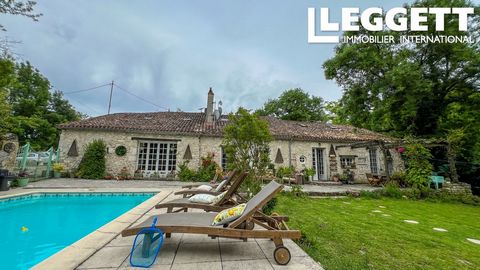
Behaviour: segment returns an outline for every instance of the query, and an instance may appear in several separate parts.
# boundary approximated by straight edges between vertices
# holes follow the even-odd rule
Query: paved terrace
[[[103,188],[136,189],[140,188],[149,189],[162,189],[166,188],[173,189],[178,189],[180,186],[188,184],[195,184],[192,182],[168,181],[124,180],[120,181],[116,180],[94,180],[82,179],[60,178],[58,179],[52,179],[35,182],[29,184],[27,189],[40,189],[77,188]],[[345,195],[348,193],[360,192],[362,190],[374,190],[379,188],[364,184],[356,184],[354,185],[303,185],[303,190],[314,196],[326,196]],[[2,192],[1,195],[18,192],[21,189],[17,189],[6,192],[8,193]]]
[[[277,265],[272,257],[275,246],[271,240],[263,239],[250,239],[246,242],[241,240],[221,238],[212,239],[205,235],[173,234],[171,239],[166,239],[158,258],[151,269],[253,269],[257,270],[266,269],[324,269],[312,259],[299,247],[293,241],[285,239],[283,244],[290,250],[292,257],[290,263],[286,266]],[[90,238],[77,242],[68,248],[60,260],[55,263],[62,265],[62,269],[72,269],[74,264],[77,269],[133,269],[129,263],[129,254],[134,237],[123,238],[119,234],[121,230],[117,229],[110,231],[111,227],[126,226],[139,223],[154,215],[166,212],[152,208],[157,201],[147,207],[143,206],[138,209],[133,209],[126,214],[132,221],[114,221],[93,232],[97,240]],[[32,183],[26,188],[19,188],[0,193],[2,195],[41,191],[48,192],[63,191],[67,192],[84,191],[157,191],[161,190],[159,200],[167,201],[178,197],[172,193],[186,183],[175,181],[148,181],[130,180],[126,181],[106,180],[62,179],[52,179]],[[361,185],[327,186],[305,185],[303,190],[317,194],[327,194],[336,195],[340,193],[370,189],[371,187]],[[46,261],[42,264],[37,265],[36,269],[51,269],[51,261]],[[79,254],[78,251],[83,249],[92,252]]]
[[[286,266],[277,265],[272,257],[275,246],[272,241],[264,239],[250,239],[246,242],[241,240],[222,238],[212,239],[205,235],[179,234],[172,234],[172,238],[166,238],[163,246],[155,263],[151,268],[156,270],[191,269],[207,269],[211,270],[230,269],[253,269],[257,270],[268,269],[324,269],[311,258],[291,240],[284,241],[285,246],[290,250],[292,257],[290,263]],[[118,236],[94,254],[76,269],[134,269],[129,262],[129,254],[134,237],[124,237]],[[167,212],[160,209],[152,209],[133,224],[141,223],[150,216]],[[164,201],[170,200],[178,197],[171,193]]]

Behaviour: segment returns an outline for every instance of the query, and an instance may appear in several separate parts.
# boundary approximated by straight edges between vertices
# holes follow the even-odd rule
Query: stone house
[[[115,176],[125,167],[130,174],[140,171],[147,177],[152,174],[163,176],[172,175],[184,161],[189,161],[187,165],[193,169],[198,168],[201,158],[213,152],[215,161],[223,167],[226,167],[226,157],[222,148],[222,130],[228,123],[227,116],[221,114],[221,108],[214,110],[214,94],[210,88],[205,112],[194,113],[190,112],[115,113],[68,123],[59,126],[61,133],[59,145],[62,160],[68,169],[75,169],[81,160],[85,146],[95,139],[103,139],[107,145],[107,171]],[[346,168],[354,172],[355,180],[361,182],[366,180],[365,173],[383,174],[387,168],[391,172],[403,169],[403,162],[399,154],[393,149],[387,150],[387,155],[368,142],[388,141],[389,138],[375,132],[346,125],[336,125],[320,122],[302,122],[281,120],[271,117],[263,117],[268,123],[274,139],[270,145],[270,158],[275,167],[292,166],[299,170],[307,168],[314,168],[316,172],[313,181],[327,181],[337,174],[342,174]],[[363,144],[368,146],[358,146]]]

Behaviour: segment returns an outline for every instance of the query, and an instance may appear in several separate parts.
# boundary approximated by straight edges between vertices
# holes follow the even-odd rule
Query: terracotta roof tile
[[[118,113],[85,119],[60,125],[59,129],[76,129],[115,130],[139,132],[144,133],[152,133],[184,135],[195,135],[222,136],[224,127],[228,124],[227,116],[223,116],[218,120],[213,123],[206,123],[204,113],[175,112],[154,112],[150,113]],[[336,125],[320,122],[304,122],[280,120],[272,117],[262,117],[269,122],[269,124],[272,135],[277,139],[313,141],[356,141],[389,140],[387,136],[364,129],[357,128],[346,125]]]

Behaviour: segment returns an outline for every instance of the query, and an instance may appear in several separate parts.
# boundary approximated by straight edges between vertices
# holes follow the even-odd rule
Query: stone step
[[[321,186],[337,186],[342,185],[342,183],[338,181],[339,182],[331,181],[311,181],[309,184]]]

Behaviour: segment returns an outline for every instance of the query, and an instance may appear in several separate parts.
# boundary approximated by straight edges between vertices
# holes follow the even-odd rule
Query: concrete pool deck
[[[322,267],[307,255],[300,247],[290,240],[285,240],[284,244],[290,251],[293,257],[287,266],[277,265],[273,259],[273,251],[275,247],[272,241],[264,239],[250,239],[246,242],[241,240],[220,238],[212,239],[205,235],[179,234],[172,234],[171,238],[165,239],[164,245],[155,263],[150,269],[253,269],[257,270],[264,269],[322,269]],[[82,263],[75,269],[140,269],[129,266],[129,254],[134,237],[122,237],[118,235]],[[138,224],[153,215],[164,213],[167,211],[152,208],[132,224]],[[179,197],[170,193],[163,200],[167,201]]]
[[[101,189],[106,188],[110,189],[112,188],[125,190],[126,189],[151,189],[156,190],[173,189],[177,189],[186,184],[193,184],[188,182],[174,181],[148,180],[93,180],[83,179],[59,178],[57,179],[49,179],[31,183],[25,188],[22,190],[31,189],[39,189],[88,188]],[[381,189],[381,187],[374,187],[367,184],[341,185],[316,185],[309,184],[305,185],[302,185],[304,191],[313,196],[344,196],[348,194],[353,194],[358,193],[363,190],[370,191]],[[23,189],[17,189],[4,192],[0,192],[0,196],[4,194],[17,192]]]
[[[33,269],[141,269],[130,267],[129,260],[129,254],[134,237],[121,237],[120,232],[129,226],[142,222],[150,216],[166,212],[153,208],[159,201],[166,201],[179,197],[172,194],[183,182],[174,182],[163,185],[154,182],[155,188],[151,186],[142,188],[132,186],[115,188],[98,185],[102,181],[83,180],[87,183],[78,182],[76,187],[69,185],[74,183],[69,180],[68,185],[63,185],[65,180],[56,179],[55,183],[49,180],[35,183],[46,184],[50,186],[37,187],[32,185],[28,188],[10,190],[7,195],[5,192],[0,193],[0,198],[36,193],[67,192],[159,192],[156,195],[112,221],[99,228],[78,241],[56,253],[32,268]],[[246,243],[241,240],[220,238],[212,239],[204,235],[178,234],[173,234],[171,238],[165,240],[164,245],[155,263],[150,269],[295,269],[324,269],[291,240],[285,240],[284,244],[290,250],[292,257],[290,263],[286,266],[277,265],[273,259],[273,251],[275,247],[272,241],[264,239],[249,239]]]

